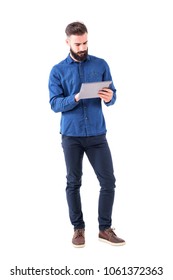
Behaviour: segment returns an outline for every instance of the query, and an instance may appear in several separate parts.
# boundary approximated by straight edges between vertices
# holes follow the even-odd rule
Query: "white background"
[[[68,0],[59,1],[51,0],[18,0],[14,1],[6,0],[0,2],[0,81],[0,120],[1,124],[0,149],[1,173],[0,179],[1,235],[1,272],[4,279],[14,279],[10,274],[10,269],[17,265],[20,268],[34,267],[39,268],[62,268],[66,265],[72,268],[92,268],[101,271],[93,277],[83,276],[83,279],[105,278],[103,268],[107,266],[164,266],[164,277],[151,276],[151,279],[170,279],[172,251],[172,189],[173,185],[172,172],[173,161],[172,110],[172,97],[173,51],[172,30],[173,22],[171,1],[137,0],[93,1],[94,5],[88,1]],[[51,111],[47,84],[50,71],[53,65],[66,57],[69,50],[65,43],[65,26],[75,20],[83,21],[89,29],[89,53],[105,59],[110,66],[114,82],[117,89],[117,101],[115,105],[104,109],[108,132],[107,136],[112,153],[117,181],[117,185],[113,215],[113,224],[118,235],[126,240],[126,246],[116,248],[98,241],[97,207],[99,185],[88,162],[84,158],[84,169],[82,193],[83,211],[86,224],[86,247],[82,249],[72,248],[71,241],[73,230],[69,221],[65,193],[65,167],[59,132],[60,115]],[[39,279],[56,279],[52,276],[45,277]],[[33,278],[24,276],[19,279],[31,279]],[[129,276],[123,276],[127,279],[133,279]],[[115,275],[106,278],[114,279]],[[143,276],[135,276],[137,280]]]

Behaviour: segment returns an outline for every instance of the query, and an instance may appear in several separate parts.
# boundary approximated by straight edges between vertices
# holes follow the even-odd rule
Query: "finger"
[[[110,92],[103,90],[101,90],[97,93],[106,95],[110,94]]]

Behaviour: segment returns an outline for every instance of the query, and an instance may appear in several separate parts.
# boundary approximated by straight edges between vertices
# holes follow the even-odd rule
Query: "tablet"
[[[98,93],[98,91],[105,87],[107,87],[107,89],[112,82],[113,81],[102,81],[100,82],[83,83],[82,82],[81,88],[79,94],[79,99],[95,98],[99,98]]]

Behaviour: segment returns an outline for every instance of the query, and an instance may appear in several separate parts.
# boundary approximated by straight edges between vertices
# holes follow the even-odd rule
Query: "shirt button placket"
[[[85,120],[87,120],[88,119],[87,114],[86,108],[87,109],[86,105],[84,105],[84,112]]]
[[[84,119],[85,123],[86,135],[88,135],[88,120],[87,111],[87,107],[85,103],[85,102],[84,100],[83,105]]]

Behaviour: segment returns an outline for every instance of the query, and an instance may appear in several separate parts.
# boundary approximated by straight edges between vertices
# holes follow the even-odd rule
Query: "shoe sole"
[[[85,244],[77,245],[73,244],[73,247],[77,248],[81,248],[85,247]]]
[[[102,238],[99,238],[99,241],[110,244],[110,245],[115,246],[122,246],[126,244],[126,242],[116,243],[114,243]]]

